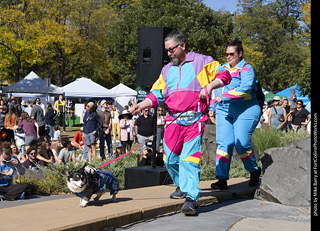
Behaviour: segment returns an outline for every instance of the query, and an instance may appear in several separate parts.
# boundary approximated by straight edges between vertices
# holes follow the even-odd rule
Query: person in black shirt
[[[311,115],[303,106],[303,102],[302,100],[298,100],[297,103],[297,108],[292,108],[290,112],[290,116],[292,116],[291,120],[292,122],[292,129],[296,132],[300,130],[304,132],[305,131],[308,124],[311,120]]]
[[[152,137],[154,130],[154,124],[155,122],[154,117],[149,114],[149,110],[148,108],[143,110],[143,115],[142,115],[136,120],[135,124],[137,137],[140,144],[143,143],[145,143],[148,139],[152,139]],[[141,150],[142,152],[146,147],[146,145],[142,145]]]

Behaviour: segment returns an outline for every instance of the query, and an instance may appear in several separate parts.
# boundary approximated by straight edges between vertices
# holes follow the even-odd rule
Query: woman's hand
[[[222,102],[222,98],[219,96],[215,98],[215,101],[219,103],[220,103]]]

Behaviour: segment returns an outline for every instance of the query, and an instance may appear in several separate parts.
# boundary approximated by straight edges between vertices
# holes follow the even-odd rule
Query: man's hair
[[[61,142],[62,145],[65,149],[67,147],[70,142],[71,144],[71,142],[68,137],[64,137]]]
[[[236,47],[236,50],[239,55],[240,51],[242,54],[242,58],[243,56],[243,49],[242,42],[238,39],[237,38],[235,39],[231,42],[229,43],[227,47],[234,46]]]
[[[180,31],[173,31],[169,33],[166,37],[164,41],[167,42],[165,41],[173,40],[177,46],[178,43],[179,44],[180,44],[184,43],[187,50],[187,40],[185,35]]]
[[[3,152],[6,153],[8,156],[8,154],[12,154],[12,151],[10,142],[6,141],[4,141],[1,145],[0,147],[1,151],[1,155]]]
[[[36,155],[38,151],[37,147],[33,146],[32,146],[28,148],[27,151],[27,155],[31,155],[30,154],[34,149],[36,151]]]
[[[304,104],[302,100],[298,100],[297,103],[301,103],[302,107]]]

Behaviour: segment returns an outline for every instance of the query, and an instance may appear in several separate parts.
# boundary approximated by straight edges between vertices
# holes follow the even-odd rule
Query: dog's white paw
[[[87,200],[81,199],[80,202],[79,207],[83,208],[87,206],[88,202]]]

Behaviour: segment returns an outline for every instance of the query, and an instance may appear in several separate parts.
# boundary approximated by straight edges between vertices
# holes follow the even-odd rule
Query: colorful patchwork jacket
[[[230,83],[231,79],[229,72],[225,69],[216,61],[214,61],[212,57],[203,55],[190,51],[184,63],[180,66],[173,65],[172,62],[163,67],[159,78],[154,84],[149,95],[145,98],[151,102],[153,108],[165,101],[169,109],[173,114],[185,111],[198,111],[198,107],[202,113],[208,110],[209,102],[205,99],[199,99],[199,95],[202,89],[216,78],[219,79],[223,86]],[[205,115],[200,118],[199,122],[207,122],[208,117]],[[166,121],[172,121],[173,119],[172,115],[167,114]]]
[[[219,96],[222,98],[222,103],[228,103],[239,102],[239,101],[255,99],[256,98],[257,84],[257,79],[256,79],[253,67],[249,64],[247,64],[243,58],[235,67],[231,69],[228,63],[224,64],[223,67],[229,71],[231,75],[232,79],[229,85],[223,87],[212,91],[212,99],[210,105],[210,110],[215,110],[214,99]]]

